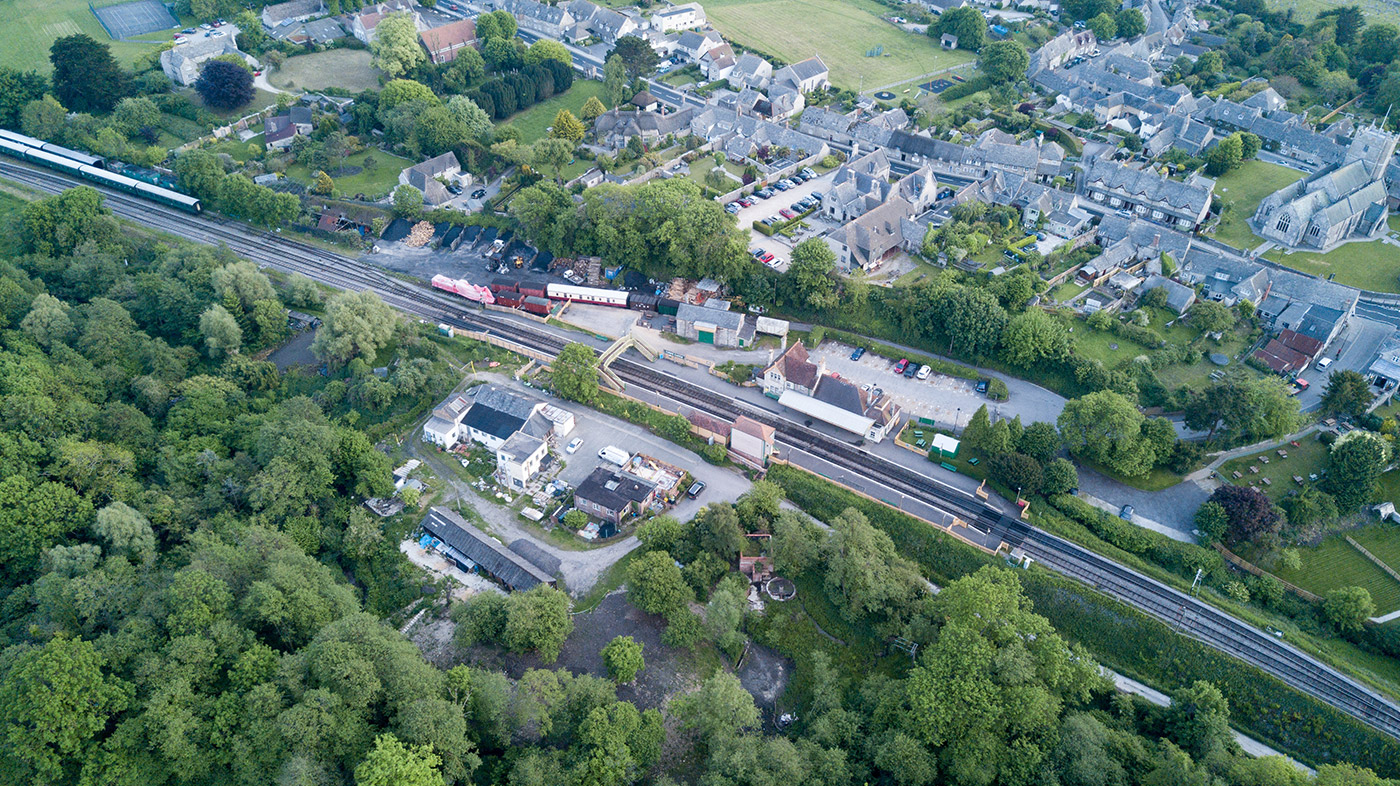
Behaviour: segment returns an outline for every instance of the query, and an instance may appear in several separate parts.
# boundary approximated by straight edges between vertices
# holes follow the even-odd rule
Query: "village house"
[[[815,56],[779,69],[772,74],[771,83],[775,85],[786,85],[800,93],[808,93],[829,87],[829,70],[820,57]]]
[[[655,13],[651,18],[652,27],[661,31],[688,30],[705,26],[707,22],[706,14],[702,6],[698,3],[691,2],[666,8]]]
[[[184,86],[192,85],[198,80],[204,62],[225,54],[234,54],[248,61],[248,56],[239,50],[237,44],[238,26],[226,24],[203,36],[192,37],[160,53],[160,63],[163,71],[174,83]]]
[[[548,455],[547,444],[543,439],[523,432],[515,432],[509,436],[501,446],[496,449],[497,471],[497,480],[503,485],[518,491],[524,490],[533,478],[538,475]]]
[[[428,28],[421,15],[416,4],[411,0],[389,0],[364,8],[350,20],[350,34],[367,45],[374,41],[375,30],[380,23],[393,13],[408,13],[412,15],[416,28],[420,32]]]
[[[657,488],[653,485],[607,466],[599,466],[575,489],[574,502],[576,508],[594,517],[620,525],[626,518],[643,513],[655,503]]]
[[[578,23],[566,7],[549,5],[532,0],[494,0],[494,10],[503,10],[513,14],[520,28],[549,38],[566,39],[566,31],[572,31]]]
[[[450,450],[460,442],[475,441],[493,451],[500,450],[517,431],[542,440],[567,437],[575,425],[572,414],[532,397],[495,385],[484,385],[451,396],[436,408],[423,428],[422,440]]]
[[[264,6],[261,16],[261,21],[270,32],[287,23],[303,22],[326,14],[327,10],[323,0],[291,0],[287,2]]]
[[[419,35],[426,50],[430,61],[435,64],[443,64],[453,62],[461,49],[478,44],[474,21],[468,19],[456,21],[442,26],[421,31]]]
[[[313,129],[313,114],[311,108],[303,106],[295,106],[289,108],[286,114],[268,117],[264,122],[264,140],[266,148],[270,150],[286,150],[290,148],[293,138],[298,135],[309,135]]]
[[[471,174],[463,173],[455,153],[450,151],[402,170],[399,179],[400,184],[410,185],[422,192],[425,205],[436,206],[450,202],[453,196],[441,181],[456,182],[466,186],[471,184]]]
[[[819,360],[816,364],[810,361],[808,351],[800,340],[791,345],[763,371],[763,391],[766,396],[777,399],[786,391],[795,391],[809,396],[816,387],[817,380],[825,374],[825,359]]]
[[[698,62],[704,55],[717,47],[724,45],[723,39],[718,32],[711,30],[701,30],[697,31],[687,31],[679,35],[674,45],[674,52],[682,56],[690,62]]]
[[[1096,158],[1089,162],[1078,184],[1080,193],[1091,200],[1154,222],[1191,231],[1204,221],[1209,212],[1213,194],[1213,183],[1173,180],[1148,169],[1137,169],[1103,158]]]

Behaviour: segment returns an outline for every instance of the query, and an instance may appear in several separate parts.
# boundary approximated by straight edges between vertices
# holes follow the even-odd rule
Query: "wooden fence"
[[[1215,547],[1226,560],[1246,571],[1260,577],[1268,577],[1278,581],[1287,589],[1310,601],[1317,602],[1321,601],[1320,597],[1286,581],[1258,567],[1236,555],[1221,544],[1216,543]]]

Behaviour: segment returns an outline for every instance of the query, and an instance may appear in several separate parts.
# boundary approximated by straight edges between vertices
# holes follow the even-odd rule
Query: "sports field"
[[[728,40],[794,63],[818,53],[830,70],[830,81],[837,86],[867,92],[975,59],[973,52],[942,50],[934,39],[906,32],[879,18],[890,10],[870,0],[716,0],[704,3],[709,20]],[[883,46],[882,56],[866,57],[866,53]]]
[[[52,67],[49,59],[49,48],[57,38],[84,32],[97,41],[110,45],[113,54],[121,64],[129,68],[137,56],[155,49],[155,43],[136,40],[113,41],[99,23],[84,0],[11,0],[0,4],[0,60],[0,66],[51,73]],[[154,34],[145,38],[168,40],[164,34]]]
[[[280,67],[268,74],[268,80],[275,87],[286,90],[293,89],[318,91],[330,87],[341,88],[355,93],[379,87],[379,71],[370,65],[372,57],[368,51],[345,48],[330,50],[288,58]]]

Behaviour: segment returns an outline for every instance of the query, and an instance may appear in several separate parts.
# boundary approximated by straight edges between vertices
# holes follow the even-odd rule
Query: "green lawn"
[[[47,2],[32,0],[10,0],[0,5],[0,53],[0,65],[21,70],[36,70],[46,74],[53,72],[48,49],[57,38],[80,33],[85,33],[100,42],[109,44],[113,54],[122,65],[129,68],[138,56],[156,49],[155,42],[113,41],[95,17],[84,0],[54,0]],[[166,34],[160,40],[170,40]]]
[[[1273,9],[1287,9],[1291,8],[1295,10],[1295,21],[1306,24],[1314,19],[1319,13],[1340,8],[1347,5],[1359,5],[1369,22],[1373,24],[1383,22],[1400,25],[1400,10],[1377,0],[1365,0],[1359,3],[1342,2],[1341,0],[1269,0],[1268,5]]]
[[[1081,320],[1075,320],[1074,325],[1076,338],[1074,348],[1075,354],[1099,360],[1111,369],[1121,363],[1146,352],[1146,348],[1132,341],[1117,337],[1106,331],[1094,330]]]
[[[186,96],[197,105],[207,107],[220,121],[235,121],[245,116],[253,114],[266,107],[277,104],[277,94],[256,87],[253,99],[248,103],[240,107],[230,110],[221,110],[206,106],[197,92],[192,87],[183,91]]]
[[[519,129],[522,134],[521,144],[530,144],[547,135],[547,130],[552,124],[560,109],[567,108],[577,116],[588,98],[596,96],[602,98],[602,83],[597,81],[578,79],[569,90],[515,114],[503,121]]]
[[[1331,590],[1349,586],[1359,586],[1368,590],[1375,602],[1378,616],[1400,608],[1400,584],[1345,541],[1343,534],[1338,534],[1324,540],[1315,546],[1299,548],[1303,566],[1296,572],[1279,565],[1273,571],[1278,577],[1321,596]],[[1349,534],[1379,558],[1389,562],[1400,548],[1400,532],[1393,527],[1379,524],[1374,524]]]
[[[1254,485],[1276,502],[1300,487],[1292,479],[1293,474],[1304,478],[1304,483],[1310,484],[1309,475],[1321,473],[1328,449],[1314,434],[1299,440],[1299,446],[1286,445],[1282,448],[1288,454],[1287,458],[1279,457],[1276,449],[1232,460],[1222,465],[1219,471],[1229,481],[1241,485]],[[1258,474],[1249,471],[1250,465],[1259,468]],[[1240,471],[1242,478],[1234,478],[1232,472]],[[1262,463],[1260,457],[1269,458],[1269,464]],[[1265,477],[1271,481],[1267,486],[1262,481]]]
[[[943,51],[933,39],[908,33],[880,19],[890,10],[872,0],[716,0],[705,5],[710,22],[730,41],[795,63],[818,53],[830,70],[830,81],[840,87],[869,91],[975,59],[973,52]],[[865,57],[867,52],[883,45],[883,57]]]
[[[1377,241],[1346,244],[1326,254],[1299,252],[1289,254],[1277,249],[1265,254],[1266,258],[1291,268],[1323,277],[1335,276],[1335,282],[1364,289],[1383,292],[1400,292],[1400,248]]]
[[[1302,173],[1292,169],[1255,160],[1245,162],[1239,167],[1218,179],[1215,190],[1222,200],[1222,205],[1229,205],[1230,209],[1215,231],[1215,237],[1221,241],[1242,250],[1248,250],[1257,246],[1263,241],[1252,232],[1247,223],[1265,197],[1302,177]]]
[[[367,50],[347,49],[336,49],[288,58],[282,66],[269,74],[268,79],[272,85],[281,89],[322,90],[328,87],[342,88],[357,93],[365,90],[378,88],[380,72],[370,65],[371,55]]]
[[[1056,302],[1067,302],[1075,297],[1089,288],[1087,284],[1076,283],[1074,279],[1072,278],[1057,286],[1049,292],[1049,297]]]
[[[363,167],[365,157],[373,157],[377,163],[373,170],[363,170],[358,174],[342,177],[334,178],[336,188],[346,195],[351,196],[362,193],[371,198],[382,197],[392,191],[398,184],[398,177],[402,169],[415,163],[407,159],[389,154],[377,149],[371,149],[349,157],[345,161],[345,165]],[[307,167],[297,164],[288,168],[286,175],[308,186],[312,184],[312,174]]]

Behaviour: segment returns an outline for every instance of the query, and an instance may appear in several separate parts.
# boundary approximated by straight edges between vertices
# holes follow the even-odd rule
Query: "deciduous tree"
[[[1378,480],[1390,461],[1391,451],[1390,443],[1376,433],[1357,429],[1344,435],[1333,444],[1328,455],[1326,477],[1323,486],[1335,497],[1339,511],[1349,513],[1374,499]]]
[[[597,356],[591,347],[581,343],[574,342],[569,344],[560,352],[551,365],[551,380],[555,392],[566,399],[583,403],[590,403],[598,397],[598,379]]]
[[[223,61],[208,61],[204,66],[194,88],[207,105],[220,110],[231,110],[245,105],[251,101],[255,93],[252,75],[246,68]]]
[[[414,70],[426,61],[426,54],[419,42],[418,33],[413,14],[402,12],[391,14],[379,22],[370,45],[374,65],[392,79]]]
[[[636,676],[646,665],[643,653],[643,645],[638,643],[630,636],[617,636],[604,647],[601,654],[610,678],[619,683],[629,683],[635,680]]]
[[[355,357],[370,359],[391,339],[397,324],[395,314],[373,291],[339,292],[327,303],[325,316],[310,349],[320,358],[334,365],[342,365]]]
[[[1173,741],[1197,758],[1204,758],[1210,751],[1227,745],[1231,742],[1232,734],[1229,724],[1230,713],[1228,703],[1218,687],[1209,682],[1197,681],[1190,686],[1177,691],[1172,697],[1172,704],[1167,716],[1167,730]]]
[[[54,69],[52,79],[55,96],[62,105],[72,111],[103,113],[110,111],[127,93],[127,77],[111,54],[108,45],[102,44],[85,34],[76,34],[56,39],[50,49],[50,60]]]
[[[1228,523],[1226,533],[1227,539],[1231,542],[1249,541],[1261,535],[1275,531],[1279,523],[1279,515],[1268,497],[1256,488],[1226,484],[1216,489],[1209,500],[1224,509]]]
[[[1114,19],[1118,36],[1125,39],[1130,39],[1142,34],[1146,31],[1146,21],[1141,10],[1134,8],[1121,9],[1115,13]]]
[[[517,652],[536,651],[544,663],[552,663],[557,659],[565,641],[573,630],[574,624],[570,614],[570,600],[566,594],[544,583],[525,592],[512,594],[509,599],[508,614],[503,633],[503,643],[510,649]]]
[[[620,55],[613,53],[606,59],[604,69],[603,92],[606,97],[609,106],[615,108],[629,100],[630,82],[625,63]]]
[[[1029,63],[1029,55],[1023,45],[1015,41],[1006,40],[993,42],[983,47],[979,59],[979,67],[993,82],[1001,84],[1013,83],[1023,78]]]
[[[930,37],[938,38],[947,33],[958,37],[957,48],[975,53],[986,44],[988,27],[986,19],[978,9],[968,6],[950,9],[939,15],[936,24],[930,26],[929,33]]]
[[[1069,351],[1069,333],[1061,320],[1038,309],[1031,309],[1013,318],[1008,322],[1002,338],[1004,356],[1008,362],[1024,367],[1029,367],[1043,360],[1057,361],[1066,357]]]
[[[607,57],[608,61],[614,56],[619,57],[626,69],[626,73],[629,79],[635,79],[652,73],[656,68],[660,59],[654,48],[646,41],[640,37],[628,35],[618,38],[614,46],[609,52]]]
[[[694,598],[694,594],[686,583],[672,556],[665,551],[649,551],[627,567],[628,601],[639,609],[654,614],[665,615],[678,608],[682,608]]]
[[[1376,613],[1376,608],[1369,591],[1361,587],[1351,586],[1330,590],[1323,600],[1323,612],[1327,619],[1341,632],[1352,633],[1362,630],[1367,619]]]
[[[404,745],[393,734],[381,734],[375,740],[373,748],[366,757],[355,769],[355,781],[357,786],[441,786],[443,780],[440,770],[441,758],[426,747]]]
[[[221,304],[213,304],[201,314],[199,325],[200,333],[204,340],[207,351],[214,358],[221,358],[238,353],[242,346],[243,336],[242,331],[235,317]]]

